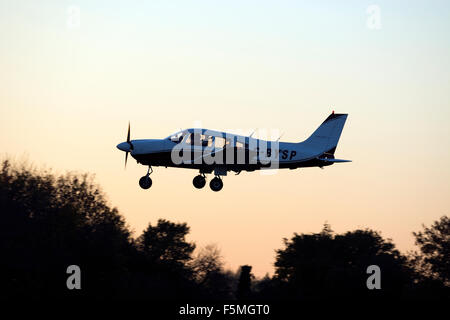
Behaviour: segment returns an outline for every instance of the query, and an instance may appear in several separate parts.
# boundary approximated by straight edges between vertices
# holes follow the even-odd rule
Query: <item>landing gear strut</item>
[[[152,180],[150,177],[150,175],[153,171],[151,167],[150,165],[146,175],[140,178],[139,183],[140,187],[143,189],[149,189],[152,185]]]
[[[220,191],[223,187],[223,183],[221,179],[217,176],[210,181],[210,186],[211,190],[215,191],[216,192]]]
[[[201,174],[193,178],[193,184],[195,188],[200,189],[204,187],[206,183],[206,178],[204,174]]]

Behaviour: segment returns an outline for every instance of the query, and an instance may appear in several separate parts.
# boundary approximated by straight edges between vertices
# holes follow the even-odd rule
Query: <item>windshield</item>
[[[186,132],[184,131],[180,131],[166,138],[169,140],[176,143],[180,143],[183,139],[186,134]]]

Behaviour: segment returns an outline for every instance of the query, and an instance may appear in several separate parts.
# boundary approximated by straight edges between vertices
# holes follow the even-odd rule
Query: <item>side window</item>
[[[185,143],[189,145],[198,146],[204,146],[204,142],[208,142],[209,141],[205,140],[205,136],[201,134],[197,133],[191,133],[186,140]]]
[[[202,135],[202,146],[205,147],[211,147],[213,144],[213,138],[212,136],[208,136]]]
[[[225,139],[222,137],[215,137],[215,148],[220,149],[218,148],[223,148],[225,145]]]

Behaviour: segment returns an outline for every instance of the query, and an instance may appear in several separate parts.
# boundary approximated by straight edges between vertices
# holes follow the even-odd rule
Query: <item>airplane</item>
[[[216,192],[223,188],[222,176],[227,176],[227,172],[232,171],[239,175],[243,171],[252,171],[264,169],[293,169],[309,167],[318,167],[322,168],[337,163],[351,162],[351,160],[336,159],[334,156],[340,136],[347,118],[348,114],[338,114],[333,111],[317,129],[305,140],[301,142],[290,142],[268,141],[247,136],[200,128],[192,128],[179,131],[163,139],[148,139],[130,140],[130,122],[128,125],[127,140],[118,144],[117,148],[125,153],[125,166],[126,168],[129,153],[140,164],[148,166],[147,174],[139,179],[139,184],[142,189],[148,189],[153,185],[150,175],[153,171],[152,166],[158,166],[184,168],[199,170],[199,175],[194,177],[193,184],[195,188],[200,189],[206,185],[206,174],[214,173],[214,177],[210,182],[210,189]]]

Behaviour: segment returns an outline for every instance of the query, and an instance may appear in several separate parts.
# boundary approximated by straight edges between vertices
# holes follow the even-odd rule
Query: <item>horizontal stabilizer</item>
[[[327,158],[318,158],[319,160],[328,162],[337,163],[348,162],[352,162],[352,160],[337,159]]]

